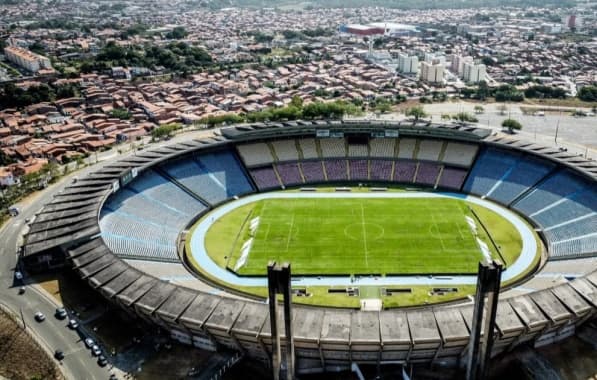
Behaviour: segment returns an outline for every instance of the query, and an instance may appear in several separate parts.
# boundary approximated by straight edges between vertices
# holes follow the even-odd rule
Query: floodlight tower
[[[291,326],[292,322],[291,295],[291,275],[290,264],[286,263],[279,265],[272,261],[268,263],[267,271],[268,275],[269,304],[272,344],[272,356],[273,380],[280,380],[282,365],[282,355],[280,343],[280,332],[278,328],[278,305],[276,295],[283,294],[283,304],[285,331],[286,338],[285,357],[284,361],[286,370],[281,377],[290,380],[294,379],[295,357],[293,336]]]
[[[490,262],[480,262],[479,267],[471,334],[468,349],[468,358],[466,380],[481,380],[486,378],[487,370],[493,344],[495,323],[501,280],[501,276],[503,265],[499,260],[494,260]]]

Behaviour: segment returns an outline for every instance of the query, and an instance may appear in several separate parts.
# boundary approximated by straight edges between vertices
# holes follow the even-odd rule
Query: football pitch
[[[208,238],[217,242],[215,251],[209,255],[217,255],[224,265],[242,275],[265,275],[268,261],[291,262],[293,275],[348,275],[431,274],[457,274],[476,273],[479,261],[484,258],[477,237],[488,245],[493,256],[497,258],[497,251],[465,201],[447,198],[341,198],[323,199],[311,198],[277,199],[273,198],[255,202],[236,209],[217,220],[208,232]],[[493,212],[483,212],[483,219],[502,218]],[[466,217],[476,221],[477,238]],[[491,220],[482,220],[487,227],[495,223]]]

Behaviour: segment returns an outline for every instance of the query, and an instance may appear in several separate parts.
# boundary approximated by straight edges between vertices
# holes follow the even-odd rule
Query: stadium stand
[[[352,180],[368,180],[368,160],[349,160],[350,178]]]
[[[323,158],[329,158],[346,157],[346,151],[345,140],[342,138],[325,138],[319,140],[321,151]]]
[[[459,168],[445,167],[444,168],[438,183],[438,187],[445,188],[456,190],[460,190],[468,172],[467,170]]]
[[[404,138],[398,140],[398,150],[399,148],[398,154],[398,158],[405,159],[412,159],[413,157],[414,152],[416,143],[415,139]]]
[[[413,181],[417,166],[416,162],[412,161],[407,161],[399,160],[395,162],[394,173],[393,178],[395,182],[412,183]]]
[[[285,186],[298,184],[303,183],[303,181],[300,173],[299,164],[295,162],[291,163],[277,164],[276,168],[281,180]]]
[[[348,179],[347,167],[346,160],[325,160],[324,164],[327,175],[328,181],[340,181]]]
[[[219,152],[208,156],[203,156],[198,159],[192,158],[186,158],[166,163],[160,167],[187,188],[213,205],[217,204],[235,195],[246,193],[251,191],[251,187],[244,174],[233,157],[223,152]],[[213,173],[204,162],[207,162],[214,169]],[[213,162],[218,162],[217,167],[213,167]]]
[[[142,258],[152,260],[179,261],[176,252],[176,240],[179,232],[193,217],[207,208],[202,203],[171,182],[162,177],[153,170],[145,171],[135,182],[108,199],[100,217],[100,227],[106,243],[115,254],[125,257]]]
[[[568,171],[562,171],[551,176],[546,180],[520,199],[513,203],[512,207],[526,215],[532,215],[557,202],[561,202],[565,198],[581,190],[586,186],[585,182],[575,175]]]
[[[295,161],[299,160],[299,153],[296,146],[296,142],[293,138],[292,140],[276,140],[271,142],[271,146],[272,146],[277,157],[279,162],[290,161]]]
[[[263,167],[255,169],[251,169],[250,172],[259,190],[263,190],[275,188],[280,187],[281,185],[275,172],[272,166]]]
[[[370,156],[380,158],[390,158],[394,157],[394,153],[395,149],[396,139],[386,138],[374,138],[369,141],[370,149]]]
[[[584,236],[597,231],[597,212],[592,212],[585,216],[551,226],[543,231],[545,235],[549,240],[554,242],[566,240],[579,236]]]
[[[223,184],[228,198],[252,192],[253,188],[249,180],[245,174],[238,159],[232,151],[223,150],[218,152],[203,154],[196,158],[200,166],[212,175],[219,183]]]
[[[386,160],[370,160],[370,179],[374,181],[376,180],[383,181],[391,181],[392,177],[392,172],[393,162]]]
[[[516,163],[519,157],[518,153],[513,153],[493,148],[487,148],[481,152],[463,188],[464,191],[473,194],[483,196],[492,190],[509,172]]]
[[[420,162],[416,175],[415,182],[421,184],[429,186],[435,186],[436,182],[441,169],[441,165],[424,162]]]
[[[315,139],[311,138],[307,138],[299,140],[298,140],[300,148],[302,152],[304,160],[305,159],[313,159],[320,158],[317,149],[315,142]]]
[[[416,158],[419,160],[438,161],[441,150],[444,143],[443,141],[435,140],[423,139],[425,140],[420,140],[418,153]]]
[[[457,165],[461,166],[470,167],[474,160],[478,150],[478,146],[474,145],[454,142],[447,142],[447,144],[442,161],[447,164]]]
[[[193,216],[206,207],[203,204],[176,185],[152,170],[148,170],[139,176],[136,181],[132,182],[128,187],[143,197],[147,197],[149,201],[158,203],[164,207],[175,211],[178,213],[189,216]]]
[[[487,193],[488,197],[501,203],[508,205],[518,197],[539,181],[553,169],[555,165],[544,160],[540,161],[529,157],[525,157],[519,161],[491,191]]]
[[[253,144],[239,145],[237,147],[238,151],[245,164],[250,167],[253,166],[268,164],[272,163],[274,159],[271,154],[271,152],[268,145],[264,143],[251,143]]]
[[[364,158],[368,157],[369,153],[368,146],[365,144],[348,144],[348,155],[349,157],[360,158]]]
[[[308,161],[306,162],[301,162],[300,164],[306,183],[312,182],[317,183],[325,181],[325,176],[323,170],[322,161]]]

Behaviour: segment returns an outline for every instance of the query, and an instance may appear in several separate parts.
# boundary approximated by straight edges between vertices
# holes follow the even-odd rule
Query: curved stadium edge
[[[244,352],[249,356],[268,361],[272,344],[266,305],[254,301],[226,298],[174,285],[140,272],[115,256],[99,236],[99,212],[104,202],[112,192],[112,187],[129,168],[137,168],[142,171],[160,163],[195,152],[262,139],[315,135],[320,129],[366,132],[399,129],[401,136],[413,138],[436,138],[448,141],[458,141],[519,152],[553,162],[556,166],[569,168],[587,180],[596,181],[597,167],[594,163],[547,148],[514,139],[491,135],[477,128],[448,125],[401,126],[362,122],[358,124],[320,121],[267,126],[261,125],[225,128],[216,138],[176,144],[172,146],[148,150],[109,165],[69,186],[40,212],[39,225],[45,220],[55,221],[55,225],[76,217],[78,210],[95,209],[95,225],[70,223],[64,227],[47,229],[47,240],[32,233],[28,235],[23,260],[32,271],[64,266],[63,254],[68,256],[68,263],[94,288],[129,312],[169,330],[175,339],[211,350],[223,346]],[[468,343],[473,307],[465,305],[454,307],[427,307],[415,310],[393,310],[374,313],[296,306],[293,326],[297,358],[302,368],[329,369],[349,366],[351,362],[374,363],[393,361],[457,364]],[[592,318],[597,310],[597,270],[542,290],[501,300],[498,307],[497,331],[493,355],[506,351],[523,342],[532,341],[536,345],[554,342],[574,333],[575,327]],[[96,194],[83,201],[78,201],[77,194]]]

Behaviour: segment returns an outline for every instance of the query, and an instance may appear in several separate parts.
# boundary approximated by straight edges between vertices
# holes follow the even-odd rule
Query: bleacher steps
[[[391,170],[390,177],[390,181],[394,181],[394,175],[396,162],[394,159],[391,164]]]
[[[443,162],[444,157],[446,152],[448,143],[447,141],[443,141],[442,145],[440,149],[439,157],[438,158],[438,162]],[[442,169],[443,171],[443,168]]]
[[[271,142],[267,142],[266,144],[268,147],[270,151],[270,153],[274,160],[274,162],[278,162],[280,161]]]
[[[434,184],[434,189],[438,187],[440,182],[441,177],[442,177],[445,166],[443,165],[441,165],[439,173]]]
[[[394,158],[397,159],[399,155],[399,153],[400,139],[394,139]]]
[[[322,169],[323,169],[323,173],[325,181],[328,181],[328,178],[326,170],[325,162],[323,161],[321,161]]]
[[[421,163],[417,162],[416,165],[415,172],[413,177],[413,181],[411,182],[415,183],[417,182],[417,178],[419,169],[419,164]]]
[[[420,139],[416,139],[413,151],[412,159],[417,159],[420,148]]]
[[[304,174],[302,170],[302,165],[299,161],[299,163],[297,163],[297,165],[301,179],[302,183],[304,183],[306,182]]]
[[[158,166],[151,168],[158,174],[174,184],[195,199],[209,207],[213,206],[209,202],[191,190],[179,181],[164,170]]]
[[[304,156],[302,150],[300,146],[299,141],[300,140],[296,139],[294,141],[296,149],[297,149],[299,159],[302,160],[304,159]],[[302,176],[302,172],[301,170],[301,174]],[[304,176],[303,179],[304,181]]]
[[[346,169],[347,175],[348,180],[351,180],[351,178],[350,165],[348,160],[345,160],[346,165]]]
[[[316,138],[314,140],[315,147],[319,158],[323,158],[322,150],[320,144],[319,140],[320,139]],[[327,177],[326,175],[326,179],[327,181]]]
[[[277,170],[277,166],[274,164],[272,166],[274,173],[275,174],[280,186],[284,186],[284,184],[282,180],[280,175]]]

